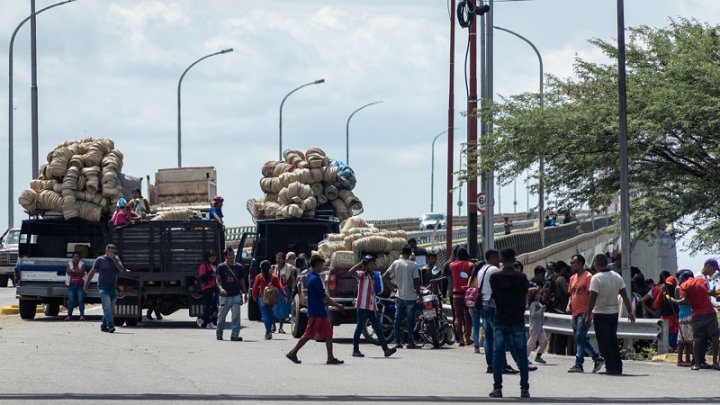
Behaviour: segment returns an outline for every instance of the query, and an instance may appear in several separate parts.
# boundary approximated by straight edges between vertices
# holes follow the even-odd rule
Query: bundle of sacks
[[[340,234],[329,234],[326,240],[319,244],[317,253],[324,257],[333,268],[348,269],[357,263],[363,255],[369,254],[375,256],[377,269],[386,270],[392,262],[399,258],[402,247],[407,245],[407,236],[404,230],[392,231],[381,230],[367,223],[361,217],[351,217],[343,222]]]
[[[38,178],[30,182],[30,189],[22,191],[18,201],[28,213],[32,214],[50,211],[62,212],[65,219],[82,218],[91,221],[99,221],[103,213],[107,213],[109,209],[114,209],[117,202],[122,196],[118,179],[122,166],[123,154],[114,148],[114,142],[109,139],[86,138],[81,140],[65,142],[57,146],[47,155],[47,162],[40,167]]]
[[[263,165],[260,186],[265,195],[262,199],[251,199],[247,205],[252,217],[258,219],[314,217],[318,207],[324,206],[332,209],[341,221],[363,212],[362,202],[351,192],[357,183],[353,170],[341,162],[330,159],[321,148],[309,148],[305,154],[296,150],[284,150],[282,161],[268,161]]]

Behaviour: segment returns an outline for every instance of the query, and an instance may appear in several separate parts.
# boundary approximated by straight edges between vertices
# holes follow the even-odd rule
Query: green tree
[[[720,27],[684,20],[672,20],[666,28],[637,27],[629,29],[627,49],[628,125],[631,203],[631,229],[635,239],[652,239],[657,230],[668,230],[675,236],[682,236],[691,230],[697,231],[691,245],[695,249],[720,249]],[[548,76],[544,100],[530,93],[502,99],[482,112],[494,120],[495,131],[480,144],[481,170],[495,170],[500,182],[507,183],[528,169],[537,173],[537,161],[545,159],[545,187],[567,210],[586,204],[599,211],[612,203],[619,191],[619,166],[617,64],[590,63],[578,58],[575,62],[575,78],[565,79]],[[591,42],[611,60],[617,61],[617,47],[612,43],[594,38]]]

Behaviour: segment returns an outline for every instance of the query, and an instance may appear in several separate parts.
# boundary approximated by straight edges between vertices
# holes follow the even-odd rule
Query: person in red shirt
[[[218,297],[217,293],[215,271],[216,273],[215,263],[218,255],[213,251],[207,251],[205,257],[205,262],[199,265],[197,277],[200,283],[200,291],[203,297],[204,307],[202,316],[197,319],[198,327],[214,329],[216,320],[212,320],[213,314],[216,314],[218,307]]]
[[[271,266],[269,261],[263,260],[260,264],[260,268],[261,272],[255,278],[252,289],[252,298],[258,302],[260,308],[265,329],[265,339],[269,341],[272,337],[273,315],[273,308],[264,303],[264,298],[265,288],[270,285],[274,286],[282,295],[285,299],[287,295],[277,275],[270,273]]]
[[[720,334],[715,310],[709,298],[716,293],[709,291],[707,281],[701,278],[690,278],[683,282],[679,287],[681,299],[677,300],[670,298],[670,301],[682,305],[690,305],[692,312],[693,340],[693,346],[694,364],[691,370],[699,370],[702,366],[704,358],[704,347],[707,337],[711,338],[712,347],[713,369],[720,370],[720,366],[718,363],[718,341]]]
[[[583,316],[587,313],[590,291],[590,283],[592,276],[585,268],[585,258],[579,254],[572,257],[570,264],[571,269],[574,274],[571,276],[568,288],[570,295],[566,311],[572,315],[572,321],[573,331],[576,347],[576,354],[575,365],[567,371],[571,373],[580,373],[584,372],[583,367],[585,353],[591,356],[594,362],[593,373],[597,372],[602,368],[604,361],[587,339],[588,327],[583,321]]]
[[[118,209],[115,212],[111,218],[111,222],[112,222],[114,226],[120,226],[129,225],[133,223],[134,221],[143,219],[139,215],[132,211],[130,206],[126,204],[125,200],[121,198],[117,204]]]
[[[458,250],[457,255],[458,259],[450,264],[450,270],[453,284],[452,291],[452,295],[454,314],[454,326],[459,345],[463,346],[472,344],[471,336],[472,332],[472,322],[469,311],[465,302],[465,290],[469,283],[470,277],[473,272],[474,265],[471,261],[467,250],[463,247]]]

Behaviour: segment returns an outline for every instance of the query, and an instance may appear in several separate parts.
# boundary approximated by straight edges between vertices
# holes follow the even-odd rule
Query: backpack
[[[554,286],[557,275],[553,275],[550,279],[547,280],[543,286],[540,291],[540,302],[548,308],[556,308],[560,303],[560,299],[555,290]]]
[[[266,306],[273,306],[279,303],[277,289],[269,283],[264,289],[263,294],[263,301]]]
[[[382,294],[382,293],[384,289],[384,285],[380,271],[374,271],[373,274],[373,287],[375,294]]]

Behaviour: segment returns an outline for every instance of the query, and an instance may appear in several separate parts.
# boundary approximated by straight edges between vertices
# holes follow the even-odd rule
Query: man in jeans
[[[567,371],[570,373],[580,373],[584,372],[583,365],[584,361],[584,357],[586,353],[591,356],[594,362],[593,373],[597,372],[602,368],[604,361],[599,355],[587,339],[588,330],[588,326],[583,322],[584,316],[587,311],[590,289],[590,283],[592,276],[585,268],[585,258],[579,254],[572,257],[570,264],[573,274],[570,280],[568,289],[570,293],[570,297],[566,311],[571,314],[573,331],[576,345],[576,358],[574,366]]]
[[[403,317],[406,317],[407,323],[407,337],[408,343],[407,348],[412,349],[418,348],[414,341],[415,308],[417,299],[420,294],[420,277],[418,268],[415,262],[410,260],[412,249],[408,244],[402,248],[401,254],[401,258],[392,263],[386,272],[384,273],[383,278],[392,290],[397,290],[396,301],[396,310],[394,324],[394,335],[396,342],[395,348],[403,348],[401,329],[403,322]]]
[[[625,289],[625,285],[621,275],[608,269],[608,259],[603,253],[595,256],[593,263],[596,274],[592,276],[590,284],[590,293],[588,303],[588,308],[583,320],[587,327],[594,321],[595,332],[599,347],[605,361],[606,375],[622,375],[622,362],[618,343],[617,332],[619,313],[617,297],[621,296],[627,311],[630,322],[635,322],[635,316]]]
[[[515,251],[511,249],[503,249],[500,254],[504,270],[493,273],[490,278],[492,297],[495,302],[495,320],[493,334],[493,372],[494,386],[489,396],[495,398],[502,398],[503,369],[497,366],[503,363],[505,358],[505,348],[508,347],[512,356],[517,364],[520,372],[521,398],[529,398],[529,373],[527,355],[527,346],[524,315],[529,284],[526,276],[522,273],[515,271],[513,266],[516,259]]]
[[[101,256],[96,259],[84,286],[86,292],[96,272],[98,273],[98,280],[97,284],[102,305],[103,315],[101,326],[101,331],[106,332],[113,333],[115,329],[113,321],[113,310],[117,297],[117,273],[125,271],[125,270],[117,254],[117,250],[116,246],[112,244],[108,244],[105,251],[105,255]]]
[[[231,324],[231,341],[243,341],[239,335],[240,331],[240,311],[243,300],[242,293],[247,295],[246,275],[243,268],[240,264],[235,262],[235,254],[233,249],[229,247],[224,250],[225,261],[217,266],[216,277],[216,283],[219,293],[219,306],[218,321],[216,331],[216,340],[223,340],[223,331],[226,321],[227,313],[232,309]]]

